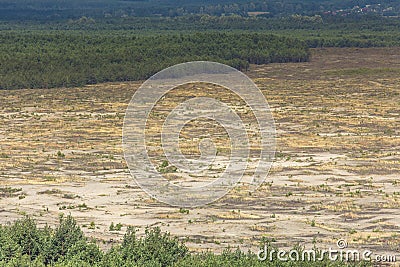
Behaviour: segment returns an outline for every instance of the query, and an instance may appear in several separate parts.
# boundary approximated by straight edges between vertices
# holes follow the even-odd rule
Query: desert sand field
[[[265,183],[254,192],[249,193],[243,185],[239,185],[223,198],[205,207],[182,209],[169,206],[151,198],[137,186],[125,163],[122,147],[122,129],[125,110],[140,82],[101,84],[76,88],[0,91],[0,223],[10,222],[25,215],[33,216],[39,224],[56,225],[60,213],[72,214],[88,235],[94,237],[106,248],[119,241],[128,225],[137,226],[142,233],[146,226],[159,226],[186,241],[189,247],[195,251],[210,249],[220,251],[227,246],[256,251],[261,238],[271,238],[277,246],[287,248],[298,244],[310,247],[315,245],[319,248],[335,247],[338,239],[346,239],[350,248],[367,248],[376,253],[386,253],[400,256],[400,48],[333,48],[313,50],[311,62],[252,66],[247,74],[263,92],[269,104],[276,123],[277,138],[276,157]],[[180,89],[165,100],[166,104],[191,95],[204,95],[208,92],[240,106],[240,102],[217,88],[198,90]],[[191,134],[196,135],[196,124],[185,135],[190,145]],[[121,229],[110,231],[110,223],[123,225]],[[226,147],[222,135],[215,139]],[[188,154],[199,152],[187,146]],[[155,157],[154,164],[160,164],[163,159]],[[154,116],[154,124],[163,116]],[[221,148],[221,154],[230,152]]]

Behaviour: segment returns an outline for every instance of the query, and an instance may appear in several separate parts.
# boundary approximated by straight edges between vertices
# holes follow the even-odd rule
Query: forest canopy
[[[0,35],[1,42],[0,47],[1,60],[0,65],[0,89],[69,87],[104,82],[142,80],[169,66],[189,61],[202,60],[216,61],[227,64],[240,70],[247,70],[250,64],[264,64],[274,62],[303,62],[309,59],[309,50],[305,42],[296,39],[268,34],[254,33],[214,33],[210,32],[202,33],[158,35],[143,35],[115,33],[104,34],[75,32],[45,32],[41,33],[3,32]]]
[[[264,64],[276,62],[301,62],[309,60],[309,48],[326,47],[367,47],[400,46],[400,22],[396,16],[400,2],[391,0],[329,0],[313,0],[251,1],[239,0],[207,1],[191,0],[187,1],[131,0],[82,0],[0,0],[0,89],[70,87],[105,82],[143,80],[166,67],[179,63],[197,60],[207,60],[225,63],[245,72],[253,64]]]
[[[98,18],[115,17],[138,17],[161,16],[168,17],[183,16],[195,14],[206,14],[216,16],[236,14],[242,16],[261,15],[271,17],[289,16],[293,14],[310,15],[328,13],[342,14],[373,13],[386,16],[398,16],[400,11],[400,3],[396,0],[287,0],[221,0],[217,1],[203,0],[98,0],[7,0],[0,0],[0,18],[3,20],[39,20],[43,21],[65,19],[78,18],[82,16]]]

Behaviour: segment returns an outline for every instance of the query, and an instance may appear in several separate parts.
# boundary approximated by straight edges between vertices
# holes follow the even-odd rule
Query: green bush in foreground
[[[242,266],[366,266],[366,263],[348,264],[341,262],[332,262],[327,259],[317,262],[282,262],[274,257],[272,261],[260,261],[254,253],[245,253],[239,250],[227,250],[220,254],[214,254],[210,252],[198,254],[189,253],[188,248],[175,237],[171,237],[169,233],[162,233],[159,228],[146,229],[144,237],[136,237],[136,229],[129,227],[120,245],[113,246],[109,251],[103,252],[97,244],[87,238],[71,216],[60,216],[60,224],[54,229],[48,227],[38,228],[33,219],[27,217],[10,225],[0,226],[0,266],[31,267],[52,266],[56,267],[75,266],[84,267],[88,266],[109,267],[138,266],[142,267],[175,266],[225,266],[229,267]],[[302,248],[297,248],[299,252]]]

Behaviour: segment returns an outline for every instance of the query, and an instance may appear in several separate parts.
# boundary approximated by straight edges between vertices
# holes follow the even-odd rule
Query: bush
[[[77,225],[75,220],[69,215],[65,218],[62,214],[60,217],[60,224],[56,229],[50,240],[49,248],[46,254],[46,263],[52,263],[56,262],[66,255],[68,251],[74,247],[78,243],[82,244],[82,243],[86,244],[86,238],[83,233],[79,226]]]
[[[161,232],[160,228],[146,228],[144,237],[138,238],[136,234],[136,229],[129,227],[123,239],[122,244],[114,246],[107,252],[102,252],[95,243],[88,241],[74,219],[70,216],[60,216],[60,222],[54,231],[46,226],[40,230],[32,219],[27,217],[10,225],[0,226],[0,267],[43,267],[47,266],[62,267],[157,267],[171,266],[180,267],[192,266],[196,267],[205,266],[203,267],[224,266],[228,267],[251,266],[255,267],[263,266],[367,266],[365,262],[349,264],[341,262],[332,262],[327,259],[321,262],[282,262],[275,258],[271,261],[259,261],[255,253],[245,253],[239,250],[226,250],[220,255],[214,254],[210,252],[197,254],[190,254],[187,247],[176,238],[167,233]],[[297,251],[301,251],[302,247],[296,247]]]

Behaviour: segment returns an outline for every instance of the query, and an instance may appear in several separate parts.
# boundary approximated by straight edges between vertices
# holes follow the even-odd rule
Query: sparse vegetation
[[[189,209],[181,208],[179,210],[180,213],[185,214],[189,214]]]
[[[0,197],[15,197],[19,195],[22,191],[22,188],[3,187],[0,187]]]
[[[160,173],[172,173],[177,171],[177,168],[174,166],[168,164],[170,163],[166,160],[165,159],[157,169]]]
[[[17,218],[25,214],[34,214],[40,225],[54,222],[48,218],[59,212],[58,207],[73,212],[87,232],[97,236],[107,235],[103,241],[109,248],[107,237],[112,236],[114,245],[133,218],[142,226],[155,219],[174,234],[188,236],[187,247],[220,248],[227,246],[227,239],[232,246],[254,247],[254,236],[271,235],[289,246],[298,241],[309,245],[313,237],[320,247],[334,246],[336,236],[347,235],[350,245],[371,248],[384,245],[388,251],[400,244],[398,236],[392,237],[397,231],[398,214],[392,211],[399,208],[400,191],[395,174],[399,172],[399,153],[394,149],[400,145],[397,123],[399,96],[399,76],[390,71],[373,76],[370,72],[339,76],[331,75],[328,70],[345,70],[355,68],[398,68],[398,48],[339,49],[338,48],[311,49],[313,54],[311,62],[295,64],[276,64],[253,66],[249,74],[267,97],[277,123],[279,151],[276,161],[265,184],[250,195],[243,186],[233,190],[217,203],[203,209],[191,208],[189,215],[177,208],[168,208],[143,194],[137,194],[140,189],[129,178],[120,148],[120,139],[122,121],[124,109],[139,83],[111,83],[75,88],[0,91],[1,105],[0,131],[7,134],[7,138],[1,140],[1,146],[10,158],[0,158],[2,187],[13,188],[0,191],[3,197],[14,197],[10,199],[2,199],[5,218]],[[210,253],[210,256],[192,255],[204,264],[222,261],[221,256]],[[201,93],[185,87],[181,95],[171,95],[170,101],[180,100],[182,96],[196,97]],[[108,231],[111,221],[124,224],[120,231]],[[215,96],[231,103],[231,97],[211,88]],[[299,238],[294,239],[292,231],[282,234],[287,221]],[[60,194],[36,194],[40,192],[56,193],[53,188],[63,190]],[[163,158],[155,158],[156,167],[162,165]],[[193,123],[193,135],[198,136],[197,124]],[[58,158],[57,151],[64,152],[67,158]],[[96,223],[94,230],[88,229],[92,220]],[[172,179],[181,172],[167,173]],[[182,259],[182,265],[190,263],[192,259]],[[205,234],[203,229],[211,229],[211,235]],[[86,208],[82,205],[79,213],[78,204],[87,203]],[[310,226],[314,217],[316,224],[315,228]],[[386,221],[378,221],[383,215]],[[251,153],[258,152],[255,146]],[[47,203],[37,203],[43,199]],[[237,231],[239,223],[242,230]],[[330,236],[323,239],[318,236]],[[227,260],[234,267],[234,262]]]
[[[122,224],[120,223],[115,224],[112,222],[109,228],[110,231],[121,231],[122,227]]]
[[[46,189],[48,190],[41,191],[36,194],[46,194],[51,195],[60,194],[63,192],[59,189]]]

